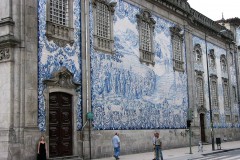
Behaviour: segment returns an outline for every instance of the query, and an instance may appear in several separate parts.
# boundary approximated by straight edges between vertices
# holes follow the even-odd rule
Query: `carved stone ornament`
[[[0,49],[0,61],[2,61],[10,59],[10,55],[9,48],[3,48],[5,49]]]
[[[171,34],[172,37],[177,36],[182,40],[183,40],[183,36],[181,27],[178,25],[177,25],[173,27],[170,27],[170,29],[172,36]]]
[[[65,67],[62,68],[57,72],[53,74],[53,78],[42,81],[48,86],[58,86],[64,88],[70,88],[75,89],[81,85],[79,84],[74,82],[73,79],[73,74]]]
[[[197,110],[199,114],[203,113],[204,115],[207,111],[207,109],[202,105],[200,106],[198,106]]]
[[[103,3],[104,4],[108,6],[108,8],[112,15],[113,15],[115,11],[115,7],[117,3],[117,2],[112,1],[112,3],[110,0],[110,2],[107,0],[93,0],[92,4],[94,5],[92,6],[96,8],[97,4],[97,2]]]
[[[142,21],[145,21],[149,24],[153,31],[154,31],[155,26],[156,22],[152,17],[151,13],[149,13],[151,12],[147,10],[143,10],[140,12],[141,13],[136,15],[138,22],[138,24],[141,24]]]

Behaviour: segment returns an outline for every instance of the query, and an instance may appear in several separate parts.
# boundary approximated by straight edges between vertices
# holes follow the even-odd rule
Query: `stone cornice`
[[[191,7],[187,1],[188,0],[146,0],[159,6],[161,6],[166,7],[174,12],[183,16],[187,18],[185,19],[188,19],[188,22],[194,25],[206,30],[206,29],[214,35],[219,36],[232,41],[234,38],[234,36],[232,32],[219,24],[216,22],[205,16],[192,8]],[[224,33],[219,31],[223,31],[224,29]]]
[[[2,18],[0,21],[0,27],[3,26],[8,25],[13,26],[14,24],[14,20],[13,22],[12,18],[8,18],[10,17],[6,18]]]
[[[0,36],[0,48],[5,48],[7,46],[11,46],[11,47],[16,45],[20,43],[17,39],[16,41],[16,39],[13,35],[7,34],[9,35]]]

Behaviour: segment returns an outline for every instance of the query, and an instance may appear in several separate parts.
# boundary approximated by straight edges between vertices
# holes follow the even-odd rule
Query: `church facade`
[[[240,101],[239,74],[240,19],[236,18],[215,22],[192,8],[186,0],[88,0],[57,0],[19,1],[5,0],[1,2],[0,21],[0,135],[0,159],[36,159],[38,140],[42,134],[46,137],[48,156],[51,160],[60,157],[69,157],[83,159],[87,159],[112,156],[112,148],[111,139],[115,132],[119,132],[121,141],[121,153],[126,154],[152,151],[152,143],[151,138],[156,131],[160,132],[165,148],[175,148],[189,145],[189,134],[192,138],[192,144],[196,145],[200,141],[208,143],[215,143],[215,139],[220,137],[222,141],[240,140],[239,101]]]

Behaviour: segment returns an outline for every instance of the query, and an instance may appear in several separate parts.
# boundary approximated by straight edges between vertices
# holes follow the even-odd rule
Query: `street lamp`
[[[213,152],[215,150],[214,139],[214,135],[213,122],[212,113],[211,98],[210,83],[209,70],[209,66],[208,53],[207,46],[207,42],[206,37],[207,39],[207,35],[205,32],[205,40],[206,54],[207,70],[208,86],[209,102],[210,118],[211,135],[212,147]]]

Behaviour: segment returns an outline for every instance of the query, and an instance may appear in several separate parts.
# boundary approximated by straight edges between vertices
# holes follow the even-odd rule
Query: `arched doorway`
[[[202,112],[200,115],[200,128],[201,132],[200,130],[201,134],[201,140],[202,142],[206,142],[205,131],[205,116]]]
[[[73,131],[72,124],[72,95],[62,92],[51,92],[53,93],[49,93],[49,157],[58,157],[69,156],[73,154],[73,144],[72,139],[73,141],[72,129]]]

